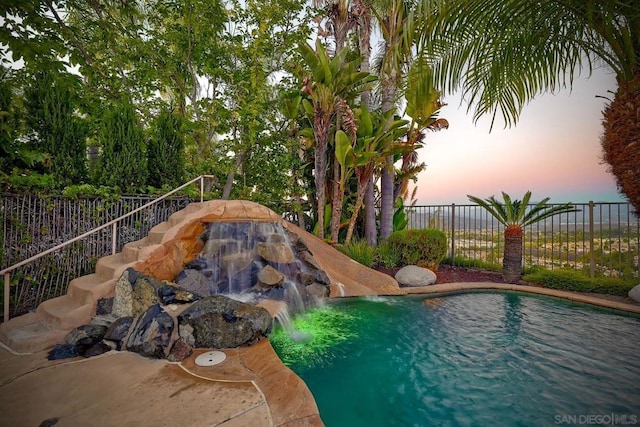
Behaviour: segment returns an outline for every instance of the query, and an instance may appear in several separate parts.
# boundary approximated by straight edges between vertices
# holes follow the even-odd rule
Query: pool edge
[[[597,306],[627,313],[631,313],[640,315],[640,305],[629,304],[605,299],[590,295],[584,295],[572,292],[538,287],[527,285],[505,284],[489,282],[459,282],[453,283],[439,284],[419,287],[405,288],[407,291],[407,295],[444,295],[486,290],[512,291],[533,294],[555,297],[585,304]]]

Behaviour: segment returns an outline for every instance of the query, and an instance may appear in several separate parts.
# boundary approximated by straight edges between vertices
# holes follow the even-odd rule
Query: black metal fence
[[[0,223],[2,230],[0,237],[0,270],[6,268],[80,235],[150,202],[153,197],[124,197],[113,200],[82,198],[78,200],[52,196],[41,197],[30,195],[1,195],[0,200]],[[98,259],[112,253],[113,229],[109,227],[15,270],[11,276],[10,315],[15,316],[37,307],[42,301],[65,294],[70,280],[93,272]],[[184,208],[189,202],[188,197],[176,197],[163,200],[121,221],[117,226],[116,250],[120,251],[125,244],[145,237],[152,227],[168,219],[171,214]]]
[[[636,277],[640,274],[639,253],[640,219],[633,214],[631,206],[627,203],[590,203],[574,204],[579,211],[558,215],[525,228],[523,255],[524,267],[538,265],[547,268],[571,268],[585,270],[589,275],[624,276],[630,275]],[[409,228],[435,228],[443,231],[448,235],[449,247],[448,257],[454,263],[464,260],[475,260],[481,263],[501,265],[504,247],[503,227],[484,209],[477,205],[452,205],[415,206],[408,209]]]

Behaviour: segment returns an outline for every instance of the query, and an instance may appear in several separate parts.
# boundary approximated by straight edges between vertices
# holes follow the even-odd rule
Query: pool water
[[[276,329],[271,337],[272,344],[282,360],[306,382],[316,399],[325,426],[508,426],[640,424],[640,320],[561,300],[510,293],[470,293],[428,300],[406,297],[381,297],[340,301],[302,316],[294,325],[308,339],[291,341],[283,330]]]

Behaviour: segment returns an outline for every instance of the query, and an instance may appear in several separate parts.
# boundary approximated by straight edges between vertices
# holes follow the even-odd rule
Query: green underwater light
[[[349,325],[357,318],[352,314],[331,307],[327,306],[308,311],[293,318],[292,324],[293,331],[286,330],[278,323],[269,337],[273,347],[285,365],[290,367],[297,366],[309,367],[314,366],[321,366],[328,361],[329,350],[335,346],[357,335]]]

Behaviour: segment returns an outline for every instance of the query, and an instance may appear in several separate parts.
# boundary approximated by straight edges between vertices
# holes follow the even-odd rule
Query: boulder
[[[258,287],[269,288],[279,286],[284,282],[285,276],[279,272],[271,266],[268,265],[258,272]]]
[[[109,327],[106,332],[103,339],[106,341],[110,341],[114,343],[117,350],[122,350],[122,344],[128,335],[132,325],[134,321],[134,317],[129,316],[127,317],[122,317],[113,322]]]
[[[135,282],[132,285],[132,316],[139,316],[146,312],[148,308],[161,302],[159,295],[159,289],[163,287],[163,283],[156,279],[148,276],[142,276],[137,278]]]
[[[216,295],[198,301],[181,313],[178,317],[178,324],[179,334],[191,348],[231,348],[246,345],[250,345],[267,336],[271,330],[272,324],[272,318],[266,309],[237,301],[220,295]]]
[[[102,340],[108,328],[102,325],[94,325],[88,324],[86,325],[82,325],[69,332],[65,337],[65,342],[68,344],[72,344],[77,345],[80,341],[85,345],[89,344],[88,346],[92,345]]]
[[[402,268],[396,273],[395,278],[401,286],[407,286],[411,287],[432,285],[436,282],[437,278],[434,272],[428,269],[413,265],[409,265]]]
[[[174,329],[174,320],[169,314],[165,312],[159,304],[150,307],[139,319],[135,325],[132,332],[127,341],[127,350],[132,351],[151,358],[163,358],[167,354],[171,344],[171,336]]]
[[[180,362],[187,358],[193,353],[193,349],[189,346],[185,339],[179,337],[174,343],[167,358],[171,362]]]
[[[197,293],[192,292],[185,290],[178,286],[172,283],[166,282],[157,290],[158,295],[163,305],[192,303],[202,298],[203,296]]]
[[[175,280],[178,285],[183,289],[202,296],[208,296],[214,294],[215,287],[212,281],[201,271],[193,269],[185,269],[179,273]]]
[[[283,264],[293,263],[294,259],[294,255],[290,246],[283,242],[261,242],[256,244],[255,248],[257,254],[265,260],[272,263]]]
[[[113,307],[114,297],[110,297],[112,298],[102,298],[98,299],[97,304],[96,311],[96,315],[107,315],[112,313]]]
[[[78,357],[79,355],[77,348],[75,344],[57,344],[49,351],[48,356],[48,360],[56,360],[70,358]]]
[[[630,290],[628,293],[629,298],[633,299],[635,301],[640,302],[640,284]]]
[[[87,325],[82,325],[74,329],[67,334],[65,338],[65,342],[75,346],[79,355],[86,357],[99,354],[101,354],[92,349],[96,344],[101,343],[108,328],[104,325],[94,324],[85,324]]]
[[[132,316],[133,309],[132,294],[133,289],[130,280],[130,276],[133,272],[137,277],[137,272],[131,268],[127,268],[116,282],[115,287],[115,296],[113,301],[111,314],[118,317]]]

